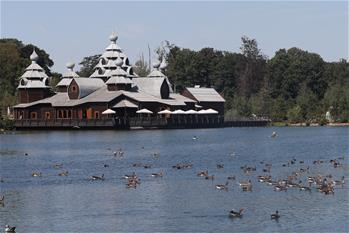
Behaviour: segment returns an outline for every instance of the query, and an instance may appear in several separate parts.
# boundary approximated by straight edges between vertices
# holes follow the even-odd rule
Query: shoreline
[[[278,122],[271,123],[271,126],[276,127],[319,127],[323,126],[338,127],[349,127],[349,123],[331,123],[320,125],[322,124],[316,123],[309,123],[311,124],[303,123],[295,123],[279,122]]]

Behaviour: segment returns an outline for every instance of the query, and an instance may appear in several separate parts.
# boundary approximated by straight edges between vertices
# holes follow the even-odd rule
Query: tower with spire
[[[161,62],[161,64],[159,61],[155,61],[153,64],[153,68],[152,70],[147,77],[150,78],[165,78],[166,81],[169,87],[169,89],[170,93],[174,93],[173,92],[172,86],[168,78],[161,70],[163,70],[167,68],[167,64],[165,58],[163,58]]]
[[[66,73],[65,73],[60,81],[56,86],[57,91],[60,92],[67,92],[67,89],[71,82],[73,78],[79,78],[79,75],[73,70],[75,65],[74,63],[70,62],[69,61],[66,65],[67,69]]]
[[[133,83],[131,79],[129,78],[129,74],[124,70],[122,68],[123,61],[122,60],[120,57],[118,57],[115,62],[116,67],[117,68],[110,71],[110,77],[107,81],[106,83],[109,91],[124,90],[130,90]]]
[[[20,77],[18,88],[18,97],[19,103],[28,103],[36,101],[42,99],[46,98],[52,95],[52,91],[49,85],[49,78],[42,67],[37,63],[39,57],[34,48],[30,56],[31,64],[25,69],[25,73]]]
[[[118,37],[114,31],[109,37],[110,43],[108,47],[106,47],[105,51],[101,56],[97,65],[95,66],[94,71],[90,78],[100,78],[104,80],[105,83],[111,76],[112,75],[112,71],[117,69],[117,65],[115,63],[118,58],[122,61],[120,68],[123,70],[127,73],[130,78],[135,77],[132,66],[130,64],[128,57],[123,53],[121,48],[116,44]]]

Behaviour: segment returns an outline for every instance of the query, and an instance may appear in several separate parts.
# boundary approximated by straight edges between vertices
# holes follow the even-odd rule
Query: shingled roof
[[[192,88],[186,88],[191,95],[199,102],[225,102],[225,99],[213,88],[209,88],[196,87]]]
[[[79,87],[79,98],[82,98],[90,94],[100,88],[104,86],[105,86],[105,84],[102,79],[96,78],[75,78],[74,80],[77,84]]]

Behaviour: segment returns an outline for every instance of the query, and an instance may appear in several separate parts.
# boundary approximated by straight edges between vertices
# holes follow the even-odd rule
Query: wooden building
[[[28,67],[22,76],[18,87],[19,93],[19,104],[14,107],[14,115],[19,127],[25,122],[46,122],[64,120],[74,120],[95,121],[101,119],[121,119],[137,117],[137,111],[145,108],[153,113],[147,116],[157,118],[172,116],[157,114],[163,110],[175,111],[179,109],[185,111],[191,110],[190,115],[196,110],[210,108],[218,111],[217,117],[224,117],[224,100],[213,88],[187,88],[182,94],[174,93],[169,79],[160,70],[166,68],[165,61],[154,63],[152,72],[146,77],[140,77],[134,73],[127,57],[116,43],[117,36],[113,33],[110,37],[110,44],[100,58],[92,75],[87,78],[78,76],[73,70],[74,63],[67,63],[68,70],[56,87],[56,92],[52,91],[48,84],[49,79],[42,68],[36,62],[38,58],[35,52],[31,55],[32,64]],[[112,110],[116,114],[102,114],[108,109]],[[176,120],[182,120],[185,118],[176,116]],[[199,118],[191,115],[190,119]]]
[[[185,88],[181,94],[186,97],[191,99],[197,102],[197,106],[199,106],[199,108],[208,109],[214,109],[220,113],[218,114],[224,115],[224,105],[225,101],[223,97],[213,88],[205,88],[198,86],[193,87],[195,88]]]

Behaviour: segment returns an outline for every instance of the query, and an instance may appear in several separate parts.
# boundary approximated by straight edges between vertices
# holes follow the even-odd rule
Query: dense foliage
[[[255,40],[243,36],[242,40],[241,53],[235,53],[224,51],[218,51],[211,48],[204,48],[199,51],[195,51],[172,46],[167,54],[168,66],[166,73],[178,92],[186,86],[200,85],[206,87],[213,87],[225,97],[226,101],[227,116],[250,116],[254,114],[258,116],[267,116],[275,120],[296,122],[313,121],[319,122],[325,117],[325,113],[329,110],[336,121],[347,122],[349,118],[349,63],[344,60],[337,62],[325,62],[320,55],[302,50],[298,48],[282,49],[278,50],[272,58],[268,60],[260,51]]]
[[[77,72],[80,77],[89,77],[93,72],[94,67],[98,64],[99,58],[101,55],[102,54],[98,54],[96,55],[85,57],[83,59],[79,64],[81,67],[80,71]]]
[[[246,37],[242,37],[241,53],[236,53],[225,51],[219,51],[212,48],[204,48],[198,51],[178,47],[167,42],[156,50],[160,60],[165,56],[168,66],[164,72],[170,79],[176,91],[180,92],[184,87],[198,85],[205,87],[214,87],[226,100],[226,115],[235,117],[256,115],[261,116],[267,116],[274,120],[295,122],[314,121],[320,122],[324,120],[325,114],[329,110],[336,121],[345,122],[349,121],[349,64],[345,59],[338,62],[325,62],[320,55],[302,50],[298,48],[282,49],[278,50],[272,58],[268,59],[261,53],[256,40]],[[45,51],[32,45],[26,45],[15,39],[1,39],[0,44],[0,107],[11,105],[15,103],[16,88],[19,78],[23,73],[25,68],[30,62],[29,57],[34,47],[39,55],[40,59],[38,63],[45,68],[47,72],[53,76],[52,83],[57,83],[61,75],[57,73],[50,73],[49,67],[53,66],[53,62]],[[88,77],[93,71],[93,67],[97,64],[99,55],[85,57],[80,64],[82,69],[78,72],[82,77]],[[142,76],[149,73],[149,66],[142,56],[135,64],[134,71]]]
[[[20,41],[16,39],[0,39],[0,109],[4,109],[8,106],[13,106],[16,102],[16,89],[20,76],[24,73],[25,69],[31,62],[29,58],[34,48],[39,56],[38,64],[45,69],[46,73],[50,76],[52,76],[49,67],[53,66],[53,62],[45,51],[31,44],[25,45]]]

